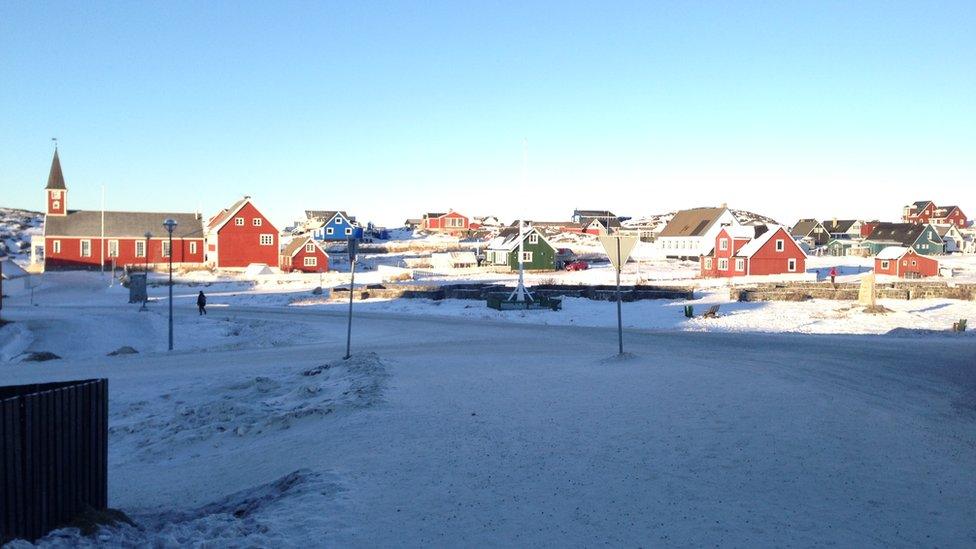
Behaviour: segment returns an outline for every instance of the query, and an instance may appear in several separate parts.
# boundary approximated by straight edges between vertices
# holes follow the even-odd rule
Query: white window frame
[[[196,254],[198,249],[196,241],[190,241],[189,244],[189,253],[194,254]]]
[[[61,201],[56,199],[52,201],[52,209],[57,210],[61,209],[60,202]]]
[[[166,240],[161,241],[162,247],[162,251],[161,256],[165,258],[169,258],[171,254],[171,243]]]
[[[744,272],[745,270],[745,263],[744,258],[736,258],[735,263],[735,271],[740,272]]]
[[[115,239],[108,241],[107,252],[107,256],[110,258],[119,258],[119,241]]]
[[[708,257],[710,258],[705,258],[704,262],[704,266],[706,270],[711,270],[713,262],[712,263],[712,258]]]
[[[245,222],[244,218],[242,217],[236,217],[235,220],[235,225],[238,226],[244,226]]]
[[[782,239],[777,239],[775,242],[775,248],[776,252],[781,252],[785,251],[785,241]]]
[[[260,218],[252,218],[252,226],[257,227],[259,227],[263,225],[263,220]]]
[[[327,227],[325,233],[327,235],[333,235],[334,233],[334,228],[332,227]]]
[[[60,254],[61,252],[61,241],[59,240],[52,240],[52,248],[51,253],[56,254]]]
[[[316,267],[317,265],[317,257],[313,256],[307,256],[303,258],[303,266],[308,267]]]
[[[274,235],[269,233],[261,233],[259,239],[259,243],[263,246],[274,246]]]
[[[346,227],[344,230],[346,236],[351,236],[353,233],[353,229],[350,227]]]
[[[796,272],[797,268],[797,260],[794,258],[788,258],[787,262],[787,266],[788,272]]]
[[[723,238],[719,240],[719,249],[723,251],[728,250],[728,240],[729,239]]]
[[[539,240],[539,236],[535,233],[531,233],[530,235],[529,233],[528,240],[529,244],[537,244]]]
[[[523,251],[522,254],[522,263],[531,263],[533,260],[533,252],[531,251]]]
[[[147,244],[146,240],[136,240],[134,250],[135,257],[140,258],[145,258],[147,250]]]
[[[890,262],[887,260],[882,260],[880,265],[882,270],[889,270],[890,268]]]
[[[306,243],[304,249],[306,253],[314,253],[315,249],[315,244],[310,242]]]
[[[84,239],[79,241],[79,249],[80,257],[91,257],[91,239]],[[87,246],[87,251],[85,250]]]
[[[728,259],[724,258],[720,258],[719,260],[718,258],[718,270],[724,271],[728,271],[729,266]]]

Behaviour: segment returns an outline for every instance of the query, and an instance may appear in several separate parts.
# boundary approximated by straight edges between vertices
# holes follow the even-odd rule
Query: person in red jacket
[[[837,273],[836,267],[831,267],[829,274],[831,284],[834,284],[836,279]]]

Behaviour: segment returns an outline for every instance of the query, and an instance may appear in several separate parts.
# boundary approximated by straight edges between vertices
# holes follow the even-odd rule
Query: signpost
[[[620,286],[620,277],[622,266],[626,263],[639,238],[631,236],[606,235],[598,237],[616,271],[616,291],[618,330],[618,340],[619,354],[623,354],[621,297]]]
[[[350,276],[348,317],[347,332],[347,340],[346,353],[343,359],[349,359],[351,355],[351,327],[353,304],[354,278],[358,249],[358,239],[355,235],[347,240],[347,247],[350,263]]]

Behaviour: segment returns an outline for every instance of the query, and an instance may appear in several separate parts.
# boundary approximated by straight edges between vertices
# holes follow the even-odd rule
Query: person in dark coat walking
[[[837,273],[836,267],[831,267],[829,274],[831,284],[834,284],[836,279]],[[201,294],[202,296],[202,291]]]
[[[206,308],[207,299],[203,291],[200,291],[197,300],[197,304],[199,311],[199,315],[207,315]]]

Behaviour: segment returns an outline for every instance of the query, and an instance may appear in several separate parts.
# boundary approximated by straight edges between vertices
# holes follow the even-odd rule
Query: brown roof
[[[726,210],[726,208],[720,207],[704,208],[696,208],[678,211],[661,232],[659,237],[685,237],[702,236],[708,229]]]
[[[288,257],[294,256],[310,239],[327,257],[328,255],[315,240],[308,236],[298,237],[293,239],[287,244],[281,254]]]
[[[55,150],[49,174],[48,183],[47,181],[46,189],[55,189],[66,190],[66,187],[59,158],[58,151]]]
[[[104,216],[104,235],[109,238],[123,237],[134,238],[143,238],[148,231],[158,238],[168,234],[162,224],[168,217],[176,220],[178,224],[173,234],[175,238],[203,238],[202,220],[197,214],[191,213],[153,212],[131,212],[105,211]],[[99,237],[102,233],[102,211],[74,210],[63,216],[46,216],[44,224],[44,236],[87,237]]]
[[[791,228],[791,236],[798,237],[806,237],[818,226],[822,226],[820,222],[815,219],[808,219],[801,219]]]

